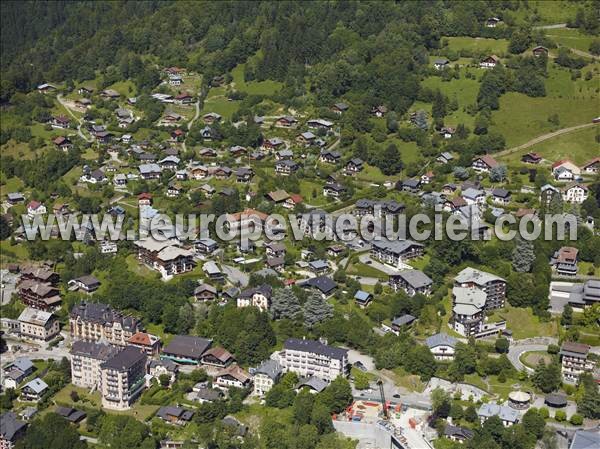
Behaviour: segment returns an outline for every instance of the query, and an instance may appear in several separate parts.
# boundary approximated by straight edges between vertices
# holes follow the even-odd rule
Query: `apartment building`
[[[462,287],[466,288],[477,289],[484,292],[486,296],[485,307],[486,310],[492,310],[504,307],[506,295],[506,282],[504,279],[492,274],[469,267],[461,271],[454,279],[456,287]]]
[[[464,287],[454,287],[452,291],[453,305],[451,322],[454,330],[460,334],[467,337],[477,335],[481,330],[485,314],[486,294],[482,290]]]
[[[585,344],[572,342],[563,342],[560,352],[562,374],[565,381],[571,383],[576,383],[578,380],[580,375],[586,372],[592,372],[594,368],[594,362],[588,359],[588,354],[591,346]]]
[[[285,341],[283,350],[280,353],[280,362],[286,372],[291,371],[303,377],[315,376],[327,381],[331,381],[340,375],[344,376],[348,374],[348,350],[330,346],[319,341],[303,339],[296,339],[292,338]]]
[[[158,241],[150,238],[134,242],[138,249],[138,259],[151,268],[159,272],[164,280],[169,280],[175,275],[187,272],[192,270],[194,266],[193,258],[194,251],[182,248],[175,240],[170,240]]]
[[[141,323],[137,318],[130,316],[125,316],[108,305],[101,303],[81,302],[72,309],[69,320],[71,337],[75,339],[80,339],[90,341],[97,341],[101,339],[116,345],[125,346],[130,338],[137,332],[141,330]]]
[[[399,268],[403,262],[423,255],[424,246],[411,240],[383,240],[372,242],[371,256],[376,259],[382,262]]]
[[[79,340],[74,342],[70,351],[71,361],[71,373],[73,385],[88,389],[99,389],[101,385],[101,365],[116,355],[120,349],[119,347],[103,343]]]
[[[101,386],[102,406],[109,409],[120,410],[128,409],[135,400],[141,393],[145,386],[145,380],[147,356],[144,352],[132,346],[128,346],[113,357],[101,364],[100,368],[101,376]]]
[[[20,334],[22,337],[46,341],[55,337],[60,331],[59,323],[57,318],[54,314],[29,307],[28,306],[20,315],[18,319]]]
[[[283,373],[283,368],[280,363],[274,360],[268,359],[261,363],[261,364],[254,372],[253,382],[254,390],[254,394],[261,396],[265,395],[277,382]]]

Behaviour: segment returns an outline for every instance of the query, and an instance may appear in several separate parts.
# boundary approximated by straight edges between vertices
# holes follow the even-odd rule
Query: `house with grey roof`
[[[269,359],[262,362],[253,372],[253,380],[254,394],[261,396],[265,395],[279,380],[283,373],[284,368],[278,361]]]
[[[370,293],[365,291],[360,290],[355,293],[354,298],[355,301],[359,307],[364,308],[368,306],[372,300],[374,296]]]
[[[147,361],[147,354],[142,350],[133,346],[127,346],[116,354],[100,365],[101,375],[101,385],[100,390],[102,402],[102,407],[115,410],[127,410],[140,395],[145,387],[145,381]]]
[[[457,343],[457,339],[448,335],[444,333],[439,333],[426,338],[426,344],[430,350],[436,360],[443,361],[453,360],[454,358],[455,348]]]
[[[473,431],[467,428],[456,426],[449,424],[447,424],[444,429],[444,437],[456,442],[463,443],[467,440],[472,439],[474,435]]]
[[[404,315],[397,317],[392,320],[390,330],[397,335],[405,328],[407,328],[413,324],[417,319],[417,318],[409,314],[404,314]]]
[[[140,174],[141,179],[156,179],[160,178],[161,170],[160,166],[155,163],[149,163],[147,164],[142,164],[138,167]]]
[[[575,431],[569,449],[597,449],[600,445],[600,433],[599,429],[585,430],[580,429]]]
[[[331,381],[340,375],[346,376],[348,372],[348,350],[331,346],[320,341],[305,339],[290,338],[285,341],[283,348],[279,355],[279,360],[281,364],[286,372],[291,371],[303,377],[315,376],[327,381]]]
[[[485,404],[482,404],[477,413],[479,417],[482,425],[487,419],[493,416],[498,416],[501,420],[504,426],[508,427],[518,423],[520,419],[520,413],[516,410],[507,406],[499,405],[495,403],[489,403]]]
[[[15,413],[9,411],[0,415],[0,447],[8,449],[12,449],[17,440],[24,436],[27,425],[28,424],[18,419]]]
[[[336,282],[332,279],[326,276],[319,276],[317,277],[308,279],[297,284],[305,288],[311,288],[316,290],[320,292],[324,299],[332,295],[337,286]]]
[[[389,285],[396,291],[403,289],[409,296],[413,296],[418,293],[425,295],[429,295],[433,284],[433,280],[420,270],[412,269],[414,270],[404,270],[397,274],[390,275],[388,281]]]
[[[491,273],[485,272],[471,267],[467,267],[457,274],[454,280],[456,286],[482,290],[486,295],[485,310],[492,310],[504,307],[506,292],[506,280]]]
[[[194,336],[182,335],[176,335],[167,346],[163,348],[161,355],[161,359],[169,359],[175,362],[183,364],[200,364],[202,356],[212,345],[212,340]]]
[[[409,240],[389,240],[385,240],[373,241],[370,253],[371,257],[382,262],[395,267],[398,267],[406,261],[423,256],[424,247],[422,244]]]
[[[186,409],[181,407],[173,406],[163,406],[157,411],[156,416],[166,422],[175,425],[182,426],[190,422],[194,415],[194,411]]]
[[[21,396],[20,396],[22,400],[32,401],[36,402],[40,400],[44,394],[48,390],[48,386],[41,378],[36,378],[25,384],[21,389]]]
[[[312,376],[308,378],[299,382],[295,389],[299,393],[302,389],[307,388],[310,392],[314,394],[322,392],[329,384],[329,383],[318,377]]]

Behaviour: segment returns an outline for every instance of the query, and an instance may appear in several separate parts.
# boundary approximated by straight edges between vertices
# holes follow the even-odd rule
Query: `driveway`
[[[400,262],[398,268],[395,268],[391,266],[372,259],[368,253],[359,255],[359,262],[369,265],[378,270],[390,275],[398,274],[400,271],[405,270],[414,269],[411,266]]]
[[[230,282],[237,286],[246,287],[249,282],[249,276],[238,269],[232,266],[222,264],[221,267],[223,272],[228,278]]]
[[[12,274],[8,270],[0,270],[0,304],[5,305],[9,303],[13,294],[16,290],[16,283],[18,279],[18,275]]]

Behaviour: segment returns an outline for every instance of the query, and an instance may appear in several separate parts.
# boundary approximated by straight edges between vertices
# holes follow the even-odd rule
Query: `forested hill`
[[[105,71],[111,66],[131,66],[133,70],[140,70],[140,62],[162,66],[179,65],[203,73],[205,79],[223,74],[252,55],[258,55],[246,69],[249,77],[285,81],[290,89],[303,87],[307,68],[312,66],[320,82],[311,84],[314,90],[337,96],[351,90],[370,97],[374,103],[382,98],[397,111],[405,111],[417,91],[418,68],[427,61],[428,50],[440,46],[440,35],[492,35],[508,31],[484,28],[485,18],[502,13],[506,19],[520,2],[444,2],[440,1],[398,2],[253,2],[200,1],[194,2],[120,1],[116,2],[21,2],[7,1],[2,6],[2,100],[6,101],[16,90],[27,91],[40,82],[93,79],[97,70]]]

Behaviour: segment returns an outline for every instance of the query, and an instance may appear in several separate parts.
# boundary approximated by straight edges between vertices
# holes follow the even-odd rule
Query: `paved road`
[[[511,154],[530,147],[536,144],[563,134],[597,125],[597,123],[593,123],[589,123],[583,124],[561,129],[556,131],[544,134],[533,139],[521,145],[514,147],[495,153],[495,157],[499,157]]]
[[[232,266],[222,264],[221,266],[223,272],[229,279],[234,285],[238,285],[241,287],[246,287],[249,282],[249,276],[238,269]]]
[[[511,345],[508,354],[508,358],[515,368],[519,371],[525,370],[529,373],[533,373],[534,370],[526,366],[521,363],[520,358],[523,353],[537,351],[547,351],[547,345],[539,344],[526,344],[524,345]]]

